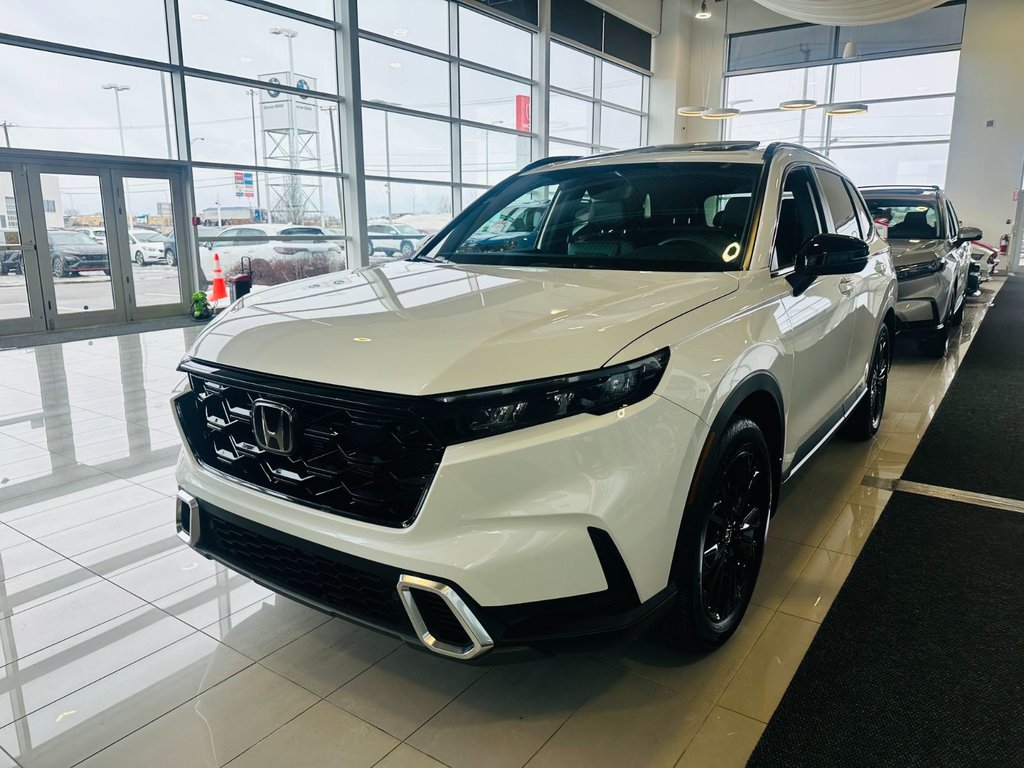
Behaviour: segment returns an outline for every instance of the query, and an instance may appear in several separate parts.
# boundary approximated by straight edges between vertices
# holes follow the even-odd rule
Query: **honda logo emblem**
[[[291,408],[271,401],[259,399],[254,402],[252,408],[252,419],[255,442],[262,448],[272,453],[286,456],[291,455],[294,449],[294,414]]]

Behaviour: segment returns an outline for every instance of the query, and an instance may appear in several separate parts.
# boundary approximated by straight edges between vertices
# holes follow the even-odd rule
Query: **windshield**
[[[491,264],[517,266],[677,271],[715,271],[739,269],[749,223],[751,199],[762,167],[759,163],[653,163],[566,169],[527,174],[488,196],[441,241],[418,259],[437,257],[459,263]]]
[[[59,245],[97,245],[96,241],[83,233],[63,231],[64,232],[49,232],[49,238],[52,243]]]
[[[866,197],[872,219],[876,222],[888,226],[888,239],[934,239],[942,237],[942,221],[935,199],[921,199]]]
[[[158,233],[152,232],[135,232],[133,233],[137,240],[145,242],[150,242],[163,241],[164,237]]]

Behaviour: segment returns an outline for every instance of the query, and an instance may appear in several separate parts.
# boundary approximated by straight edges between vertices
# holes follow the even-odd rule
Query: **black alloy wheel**
[[[737,628],[750,602],[762,562],[769,519],[774,508],[777,484],[772,474],[774,466],[764,436],[757,424],[745,417],[736,417],[716,436],[697,482],[694,499],[685,509],[670,577],[677,590],[676,599],[665,619],[664,627],[671,643],[681,649],[709,651],[723,645]]]
[[[136,252],[135,256],[135,260],[138,265],[143,266],[145,265],[145,259],[144,255],[141,250]]]
[[[891,330],[884,322],[879,330],[868,370],[865,393],[848,419],[844,427],[845,435],[853,440],[862,441],[871,439],[878,432],[884,412],[889,375],[891,368],[893,351]]]
[[[751,443],[740,447],[732,456],[721,474],[702,540],[701,577],[701,591],[703,606],[709,620],[715,625],[725,625],[735,620],[737,612],[744,610],[753,590],[760,564],[771,499],[769,468]]]
[[[168,266],[176,266],[176,254],[174,250],[170,248],[165,250],[165,261]]]
[[[868,406],[872,433],[877,432],[882,419],[887,391],[888,376],[891,366],[892,356],[888,328],[883,325],[883,331],[879,333],[876,343],[868,385]]]
[[[52,265],[52,274],[56,277],[68,277],[70,274],[66,262],[63,257],[58,255],[53,258]]]

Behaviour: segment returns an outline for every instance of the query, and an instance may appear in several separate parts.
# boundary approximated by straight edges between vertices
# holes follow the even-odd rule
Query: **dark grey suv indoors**
[[[936,357],[944,357],[948,348],[950,328],[962,322],[970,258],[970,243],[983,237],[981,230],[973,227],[962,227],[952,204],[939,187],[874,186],[861,188],[874,221],[888,226],[888,238],[898,280],[897,329],[901,334],[919,339],[923,352]]]

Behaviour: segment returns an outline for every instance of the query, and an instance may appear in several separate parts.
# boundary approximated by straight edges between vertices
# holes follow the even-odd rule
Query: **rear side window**
[[[852,201],[841,177],[829,171],[818,169],[818,175],[820,182],[822,195],[831,213],[832,225],[831,231],[837,234],[860,238],[862,236]]]
[[[862,196],[855,186],[849,180],[843,179],[852,200],[860,227],[862,239],[868,241],[872,236],[875,229]]]

